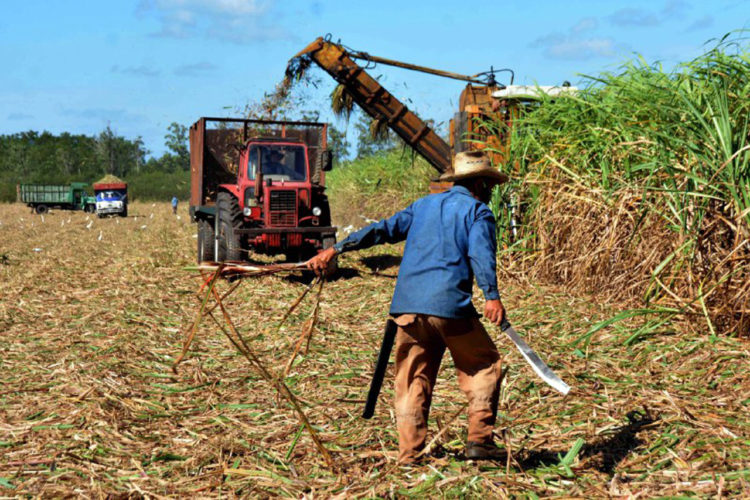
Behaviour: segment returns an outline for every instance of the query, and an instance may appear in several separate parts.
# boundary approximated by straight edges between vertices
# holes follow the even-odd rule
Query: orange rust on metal
[[[490,85],[476,85],[468,84],[461,93],[459,100],[459,111],[450,123],[450,145],[455,154],[463,151],[482,150],[487,151],[494,165],[500,165],[506,161],[509,138],[506,130],[489,130],[482,122],[503,123],[510,124],[499,102],[491,94],[501,87]]]
[[[384,120],[390,128],[410,146],[425,158],[438,172],[442,173],[451,168],[452,155],[450,146],[431,128],[384,88],[350,57],[349,53],[340,45],[318,38],[294,57],[308,56],[338,82],[343,85],[355,101],[367,114],[376,119]]]

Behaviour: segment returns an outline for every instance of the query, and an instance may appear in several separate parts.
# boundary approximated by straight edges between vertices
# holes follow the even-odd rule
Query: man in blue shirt
[[[317,273],[324,272],[337,253],[407,240],[390,310],[398,327],[396,338],[395,406],[399,436],[399,463],[413,463],[425,445],[428,417],[433,389],[445,347],[450,351],[457,369],[459,385],[469,400],[468,415],[469,424],[466,457],[474,459],[499,458],[499,449],[493,444],[492,431],[496,416],[501,377],[500,355],[480,321],[471,300],[474,277],[485,298],[484,316],[498,326],[504,318],[504,308],[499,297],[496,275],[496,251],[495,218],[487,205],[494,186],[507,180],[506,176],[492,167],[486,155],[476,151],[456,154],[453,171],[440,176],[442,180],[455,182],[447,192],[426,196],[389,218],[367,226],[309,260],[306,265]]]

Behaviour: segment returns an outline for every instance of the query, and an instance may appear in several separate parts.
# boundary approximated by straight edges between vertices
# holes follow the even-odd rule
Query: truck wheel
[[[47,205],[43,204],[38,204],[40,205],[36,205],[35,210],[36,213],[41,215],[49,212],[49,208]]]
[[[243,260],[243,250],[241,244],[240,236],[236,230],[240,229],[243,223],[242,213],[241,213],[237,199],[230,194],[225,192],[220,192],[217,197],[217,226],[216,230],[218,234],[218,251],[217,260],[221,262],[226,261],[239,261]]]
[[[338,269],[338,256],[335,256],[329,264],[326,274],[327,277],[332,277],[337,273]],[[333,247],[336,242],[335,236],[328,237],[324,237],[322,240],[322,244],[323,250]]]
[[[128,216],[128,210],[127,205],[126,205],[123,210],[120,214],[121,217],[123,217],[127,218]]]
[[[92,213],[95,211],[95,207],[93,205],[87,204],[89,205],[85,205],[84,210],[85,213]]]
[[[199,219],[198,222],[197,247],[197,259],[198,263],[205,261],[212,261],[214,258],[214,252],[215,236],[214,225],[208,221],[203,219]]]

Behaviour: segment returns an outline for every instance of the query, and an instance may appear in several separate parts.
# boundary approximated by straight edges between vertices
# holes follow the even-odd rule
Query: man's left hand
[[[337,251],[332,247],[320,252],[305,263],[307,268],[315,272],[316,276],[325,275],[328,268],[329,264],[337,254]]]
[[[502,303],[498,298],[493,300],[487,300],[485,304],[484,313],[484,317],[488,319],[492,323],[499,327],[505,317],[505,312],[504,307]]]

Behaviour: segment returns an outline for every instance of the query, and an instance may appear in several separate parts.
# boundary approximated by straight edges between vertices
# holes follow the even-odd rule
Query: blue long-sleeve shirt
[[[407,239],[389,314],[425,314],[448,318],[478,316],[471,301],[474,276],[486,300],[499,299],[496,274],[496,245],[494,216],[487,205],[475,199],[465,187],[455,186],[448,191],[423,197],[391,217],[372,224],[354,233],[334,246],[340,252],[365,248],[384,243],[395,243]]]

